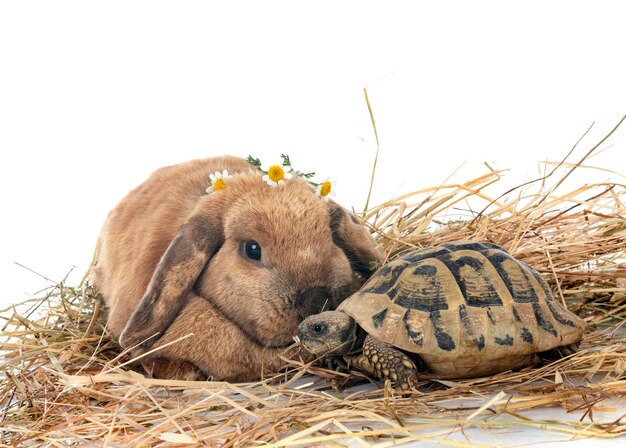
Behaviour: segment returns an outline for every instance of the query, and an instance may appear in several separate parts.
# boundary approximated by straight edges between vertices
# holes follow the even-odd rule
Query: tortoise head
[[[310,316],[303,320],[299,326],[299,338],[302,345],[306,350],[316,356],[333,354],[334,355],[342,355],[347,354],[355,349],[358,337],[358,327],[354,319],[341,311],[328,311]]]

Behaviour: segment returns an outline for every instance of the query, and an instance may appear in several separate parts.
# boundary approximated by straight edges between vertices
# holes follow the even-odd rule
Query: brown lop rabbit
[[[137,355],[167,344],[189,334],[193,335],[142,358],[143,368],[154,377],[164,378],[248,381],[260,378],[264,371],[274,372],[284,364],[279,357],[292,342],[300,322],[309,315],[332,309],[358,288],[369,275],[372,261],[380,261],[382,256],[366,228],[343,208],[332,202],[324,203],[305,180],[295,177],[275,189],[263,181],[261,172],[240,158],[225,156],[192,161],[159,169],[146,181],[128,194],[110,213],[102,229],[99,252],[92,277],[109,310],[109,330],[124,348],[135,347],[132,354]],[[224,170],[235,175],[227,180],[224,189],[206,193],[210,173]]]

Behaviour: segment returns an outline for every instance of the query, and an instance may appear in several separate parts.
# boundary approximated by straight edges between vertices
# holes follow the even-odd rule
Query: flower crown
[[[283,184],[294,176],[303,178],[316,189],[317,194],[323,201],[327,202],[335,193],[334,189],[336,184],[328,179],[320,183],[313,182],[311,179],[315,174],[314,172],[307,173],[296,170],[292,167],[290,157],[285,154],[281,154],[282,163],[267,166],[267,170],[263,170],[261,160],[248,156],[247,160],[250,165],[256,168],[263,173],[263,179],[270,187],[276,187]],[[208,193],[225,189],[228,181],[234,177],[229,174],[227,170],[217,171],[209,175],[211,185],[205,190]]]

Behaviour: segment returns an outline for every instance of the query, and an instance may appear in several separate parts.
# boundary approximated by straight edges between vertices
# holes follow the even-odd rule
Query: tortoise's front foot
[[[343,373],[347,373],[349,370],[348,364],[347,364],[342,356],[326,356],[319,361],[321,366],[326,368],[326,369],[334,371]]]
[[[408,367],[406,363],[407,359],[410,364],[411,361],[407,358],[401,361],[392,368],[392,373],[390,374],[390,378],[393,382],[394,372],[397,377],[395,389],[400,392],[407,392],[412,390],[416,390],[419,379],[416,371],[414,367]]]
[[[418,371],[412,360],[401,351],[390,345],[368,335],[365,339],[363,346],[363,357],[367,359],[369,365],[373,374],[383,381],[390,380],[398,392],[405,392],[416,389],[418,381]]]

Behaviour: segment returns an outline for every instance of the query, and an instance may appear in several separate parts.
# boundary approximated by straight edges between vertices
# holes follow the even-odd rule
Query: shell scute
[[[497,289],[499,285],[493,284],[496,279],[490,269],[491,265],[487,264],[483,256],[476,252],[469,252],[464,250],[461,252],[456,252],[447,256],[442,257],[442,260],[449,270],[465,299],[468,306],[481,308],[497,306],[502,306],[502,302],[499,291]]]
[[[419,264],[412,272],[408,270],[407,274],[409,278],[402,281],[398,281],[388,292],[388,298],[397,305],[407,309],[417,309],[423,311],[443,310],[448,308],[448,301],[446,296],[446,292],[438,276],[438,271],[436,266],[428,264]]]
[[[533,286],[530,278],[534,276],[530,270],[525,268],[523,264],[506,253],[502,251],[493,251],[487,254],[487,257],[501,278],[512,297],[514,302],[523,303],[537,302],[539,300],[537,292]]]
[[[387,294],[391,287],[396,284],[399,276],[404,273],[405,268],[408,263],[393,262],[385,266],[372,277],[361,289],[359,293],[360,295],[369,294]]]

